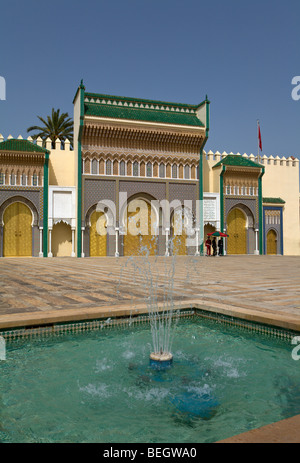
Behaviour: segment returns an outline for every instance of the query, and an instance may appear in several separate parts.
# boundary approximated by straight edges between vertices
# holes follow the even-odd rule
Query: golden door
[[[6,209],[3,217],[4,225],[3,253],[4,257],[17,257],[32,256],[32,214],[29,208],[24,204],[19,202],[15,202]]]
[[[90,239],[90,257],[107,256],[107,241],[106,226],[106,222],[105,213],[101,212],[94,211],[91,216]]]
[[[275,231],[273,230],[269,230],[269,231],[267,234],[267,253],[268,255],[272,255],[277,254],[277,235]]]
[[[186,255],[186,233],[184,225],[184,211],[178,211],[173,214],[172,223],[172,230],[171,247],[173,255]]]
[[[227,221],[227,232],[229,236],[227,240],[227,254],[247,254],[246,233],[246,218],[243,212],[239,209],[235,208],[228,214]]]
[[[137,209],[132,211],[130,206],[127,207],[127,222],[126,233],[124,237],[124,256],[138,256],[147,255],[154,256],[157,252],[157,236],[151,234],[152,230],[152,227],[155,223],[155,214],[148,202],[141,200],[134,200],[133,207],[132,209]]]

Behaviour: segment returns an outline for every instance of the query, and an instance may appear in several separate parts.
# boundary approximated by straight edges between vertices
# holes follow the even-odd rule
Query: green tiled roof
[[[37,145],[27,140],[23,139],[9,139],[0,143],[0,150],[3,151],[26,152],[45,153],[49,152],[48,150]]]
[[[173,103],[142,99],[128,98],[116,96],[90,93],[85,93],[84,111],[85,115],[111,118],[164,123],[184,125],[200,127],[204,127],[204,125],[197,116],[196,110],[206,102],[206,100],[198,105],[193,105],[178,103]]]
[[[267,203],[280,204],[285,204],[285,201],[281,198],[280,197],[276,198],[272,198],[268,197],[270,198],[263,198],[263,203]]]
[[[229,166],[253,167],[258,168],[262,168],[263,166],[244,157],[240,155],[228,155],[223,159],[221,159],[218,163],[213,166],[213,168],[218,167],[222,165]]]

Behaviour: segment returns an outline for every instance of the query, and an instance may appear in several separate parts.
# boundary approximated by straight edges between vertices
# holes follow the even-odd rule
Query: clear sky
[[[6,139],[8,135],[28,137],[26,128],[39,122],[36,115],[46,117],[54,107],[73,116],[72,100],[82,78],[87,91],[116,95],[195,104],[204,100],[207,93],[211,103],[211,129],[206,149],[252,154],[257,154],[257,119],[259,119],[262,133],[263,154],[277,156],[300,155],[300,101],[294,101],[291,96],[293,77],[300,75],[300,0],[210,0],[84,0],[2,0],[0,10],[1,19],[0,38],[1,47],[0,74],[6,81],[6,101],[0,101],[0,131]]]

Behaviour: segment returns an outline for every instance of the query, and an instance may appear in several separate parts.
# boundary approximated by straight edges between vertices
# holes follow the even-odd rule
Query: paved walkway
[[[300,326],[300,257],[271,256],[186,257],[179,256],[175,258],[153,257],[148,260],[140,258],[87,258],[83,259],[69,258],[40,259],[36,258],[9,258],[1,259],[0,300],[0,327],[9,326],[2,323],[12,319],[11,326],[18,320],[30,319],[30,324],[36,317],[40,322],[51,314],[64,314],[68,320],[68,313],[80,316],[87,313],[124,309],[132,311],[144,305],[149,295],[155,293],[160,304],[171,294],[176,303],[186,305],[199,303],[228,311],[233,310],[234,314],[240,313],[253,315],[260,314],[283,320],[292,321]]]

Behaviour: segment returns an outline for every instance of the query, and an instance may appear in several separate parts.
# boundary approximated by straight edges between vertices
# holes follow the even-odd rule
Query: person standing
[[[213,256],[216,256],[217,254],[217,246],[216,239],[214,236],[212,243],[213,252]]]
[[[211,256],[211,240],[208,236],[205,243],[207,252],[207,256]]]
[[[218,242],[218,245],[219,251],[218,255],[221,256],[223,255],[223,240],[221,237]]]

